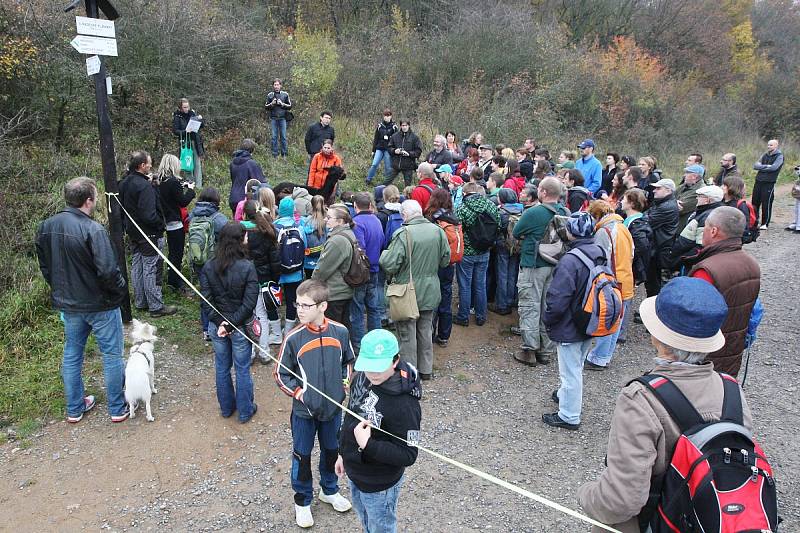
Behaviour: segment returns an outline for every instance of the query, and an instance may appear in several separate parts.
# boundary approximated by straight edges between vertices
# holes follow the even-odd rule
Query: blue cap
[[[701,176],[705,174],[705,167],[699,164],[693,164],[684,168],[684,173],[690,173],[697,174]]]
[[[588,147],[593,148],[595,148],[595,144],[593,140],[591,139],[584,139],[581,143],[577,145],[578,148],[583,149]]]
[[[447,164],[442,164],[444,165],[441,165],[437,168],[435,170],[436,173],[446,173],[451,174],[453,173],[453,169],[451,165]]]
[[[662,288],[657,296],[645,299],[640,306],[640,314],[643,322],[648,331],[661,342],[681,350],[710,353],[722,348],[726,342],[720,330],[728,314],[728,307],[724,298],[712,284],[698,278],[682,276],[673,279]]]
[[[575,238],[587,238],[593,236],[595,229],[595,222],[591,215],[587,212],[574,214],[566,220],[566,227],[570,234]]]

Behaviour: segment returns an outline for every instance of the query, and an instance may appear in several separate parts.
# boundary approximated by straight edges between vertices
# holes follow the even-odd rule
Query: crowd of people
[[[190,210],[201,175],[194,171],[182,179],[179,158],[165,153],[155,174],[149,153],[135,151],[120,186],[120,201],[132,219],[125,225],[132,254],[131,277],[136,308],[158,318],[177,311],[162,302],[162,261],[143,234],[160,248],[166,243],[169,261],[180,267],[185,254],[204,298],[201,308],[202,335],[214,346],[217,396],[222,416],[246,423],[257,413],[250,370],[253,361],[279,360],[274,376],[281,389],[292,398],[293,463],[291,473],[297,524],[313,526],[311,456],[315,434],[320,438],[320,499],[342,513],[352,506],[339,492],[337,474],[349,474],[353,503],[367,531],[392,531],[403,469],[417,459],[411,436],[419,434],[421,381],[434,379],[435,345],[447,347],[454,328],[481,327],[496,315],[518,314],[516,362],[533,367],[557,360],[560,383],[552,395],[558,411],[541,415],[545,425],[571,430],[580,429],[584,371],[606,371],[634,323],[645,324],[658,351],[657,368],[678,385],[705,416],[719,418],[723,385],[715,371],[737,378],[750,318],[760,290],[759,264],[741,248],[770,227],[774,184],[784,160],[776,140],[769,140],[766,153],[754,164],[756,183],[750,203],[733,153],[723,154],[718,174],[707,172],[700,153],[689,154],[680,181],[665,177],[653,156],[634,157],[609,151],[601,163],[592,138],[555,154],[528,138],[516,148],[489,144],[479,131],[460,142],[453,131],[435,137],[427,155],[409,120],[395,121],[387,108],[374,131],[371,166],[363,171],[369,186],[382,168],[385,180],[370,191],[342,191],[343,161],[334,149],[335,133],[328,110],[308,129],[304,140],[310,163],[306,184],[270,183],[253,155],[257,144],[245,138],[230,162],[229,214],[222,212],[219,190],[203,187]],[[78,178],[65,186],[66,210],[42,224],[36,242],[43,274],[53,289],[53,305],[65,315],[64,376],[68,421],[77,422],[94,404],[94,397],[84,395],[80,372],[83,345],[91,330],[102,339],[110,415],[115,422],[125,420],[120,372],[122,340],[118,305],[125,286],[102,228],[90,219],[98,193],[91,179]],[[635,519],[647,498],[650,480],[665,471],[664,457],[635,466],[625,437],[631,417],[669,419],[642,385],[632,384],[623,391],[614,416],[607,471],[598,482],[581,490],[581,503],[591,516],[616,524]],[[291,101],[276,79],[267,101],[272,123],[272,156],[287,155],[286,128]],[[588,289],[600,275],[613,281],[607,323],[586,326]],[[77,274],[81,267],[71,256],[53,253],[69,233],[80,234],[84,243],[72,243],[96,269],[96,281]],[[635,435],[644,450],[657,441],[663,455],[662,428]],[[370,421],[366,425],[337,408],[349,391],[351,408]],[[167,283],[173,290],[189,294],[178,274],[168,269]],[[194,149],[203,149],[199,132],[180,137]],[[411,443],[399,443],[369,428],[385,428]],[[183,100],[174,120],[197,114]],[[647,298],[637,312],[632,306],[639,285]],[[680,433],[673,424],[666,433],[673,443]],[[401,191],[393,182],[401,172],[405,185]],[[634,469],[641,482],[629,483]]]

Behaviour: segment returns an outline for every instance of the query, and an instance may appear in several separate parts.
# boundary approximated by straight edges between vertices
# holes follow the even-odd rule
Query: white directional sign
[[[118,56],[117,43],[116,39],[78,35],[70,43],[79,53],[83,54],[109,56]]]
[[[115,36],[115,26],[114,21],[101,19],[76,16],[76,28],[78,34],[114,38]]]

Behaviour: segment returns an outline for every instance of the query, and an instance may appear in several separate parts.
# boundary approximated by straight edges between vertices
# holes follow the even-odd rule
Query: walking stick
[[[741,384],[742,389],[744,389],[749,366],[749,362],[751,350],[751,344],[749,344],[746,350],[746,356],[745,369]]]

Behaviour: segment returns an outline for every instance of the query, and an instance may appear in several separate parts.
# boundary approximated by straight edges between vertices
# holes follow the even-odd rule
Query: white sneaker
[[[762,231],[764,231],[768,230],[768,226],[766,224],[762,224],[760,227],[761,232]]]
[[[309,528],[313,526],[314,522],[310,506],[302,506],[295,504],[295,508],[296,520],[297,525],[302,528]]]
[[[319,496],[320,501],[326,503],[331,504],[336,511],[341,512],[345,512],[351,509],[352,507],[351,503],[344,497],[338,492],[331,495],[327,495],[320,491]]]

